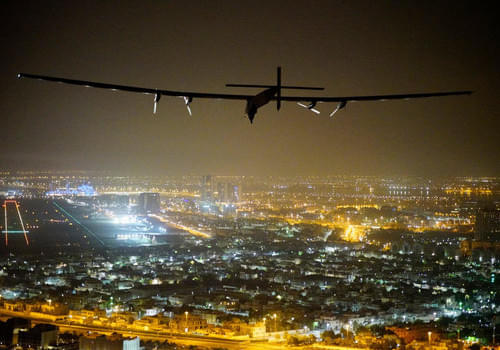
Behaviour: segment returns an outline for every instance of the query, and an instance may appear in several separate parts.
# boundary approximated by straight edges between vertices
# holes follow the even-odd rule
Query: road
[[[280,345],[268,343],[267,341],[255,341],[234,339],[206,336],[200,336],[178,333],[173,333],[110,328],[91,325],[70,324],[65,321],[53,321],[46,319],[33,317],[20,312],[16,312],[0,309],[0,314],[7,317],[20,317],[31,320],[35,324],[40,323],[51,324],[59,327],[61,332],[74,332],[84,334],[88,332],[93,332],[106,335],[117,333],[125,337],[140,337],[141,340],[165,341],[182,345],[195,345],[213,348],[221,348],[231,350],[277,350],[283,348]]]
[[[184,225],[173,222],[169,220],[164,217],[158,215],[150,214],[149,216],[158,220],[163,223],[165,223],[170,225],[178,229],[183,230],[195,236],[196,236],[204,238],[212,238],[211,234],[204,232],[198,230]]]

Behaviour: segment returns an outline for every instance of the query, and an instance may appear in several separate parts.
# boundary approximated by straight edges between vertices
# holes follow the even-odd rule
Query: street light
[[[185,311],[186,323],[185,331],[187,332],[188,330],[188,311]]]
[[[275,332],[277,331],[277,315],[275,312],[273,315],[274,320]]]
[[[430,330],[428,333],[428,338],[429,346],[431,343],[432,332]]]

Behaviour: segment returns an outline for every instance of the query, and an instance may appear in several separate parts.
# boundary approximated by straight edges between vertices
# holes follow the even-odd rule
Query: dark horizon
[[[499,73],[500,49],[497,43],[500,33],[493,2],[462,1],[375,3],[366,1],[332,2],[282,1],[158,3],[152,1],[108,3],[90,1],[85,3],[37,2],[22,4],[9,0],[4,5],[1,21],[0,110],[3,140],[0,155],[0,171],[85,169],[127,174],[204,175],[345,175],[476,176],[498,176],[500,172],[500,142]],[[189,118],[181,99],[162,98],[157,115],[152,116],[152,97],[16,79],[17,73],[24,72],[163,89],[239,93],[239,89],[225,87],[225,83],[273,84],[275,66],[283,67],[283,83],[289,85],[325,86],[324,96],[332,96],[474,90],[474,95],[403,101],[351,103],[331,120],[328,116],[335,104],[319,104],[322,114],[317,116],[290,102],[284,103],[280,113],[271,104],[259,110],[252,126],[244,116],[244,102],[194,100],[193,116]],[[244,93],[256,93],[260,90],[250,89]]]

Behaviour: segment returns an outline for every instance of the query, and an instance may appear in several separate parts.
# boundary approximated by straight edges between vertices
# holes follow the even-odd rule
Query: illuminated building
[[[480,241],[465,239],[460,244],[460,249],[464,255],[471,255],[475,251],[479,250],[484,251],[490,251],[493,255],[500,254],[500,242]]]
[[[128,195],[120,194],[103,194],[105,195],[101,195],[96,199],[100,206],[104,208],[125,208],[129,207],[130,199]]]
[[[474,239],[480,241],[500,241],[500,210],[497,210],[494,206],[489,206],[481,209],[477,212],[475,225],[474,230]]]
[[[405,341],[405,343],[409,344],[415,340],[428,341],[430,337],[434,341],[439,340],[440,336],[439,332],[433,327],[428,325],[415,325],[411,327],[398,327],[396,326],[388,327],[388,329],[395,333],[398,337]]]
[[[217,184],[217,198],[219,202],[223,202],[228,203],[237,202],[239,199],[239,187],[231,183],[225,182],[220,182],[218,183]]]
[[[207,321],[198,315],[193,315],[186,311],[184,314],[177,315],[169,321],[169,325],[170,329],[176,330],[179,332],[189,332],[197,330],[207,328]]]
[[[138,198],[137,206],[137,210],[138,214],[148,214],[152,213],[153,214],[159,213],[160,207],[160,197],[159,193],[147,192],[149,193],[141,193]]]
[[[205,201],[210,200],[212,199],[213,191],[212,175],[206,175],[202,177],[201,186],[201,199]]]
[[[50,185],[51,189],[45,193],[48,196],[56,197],[61,196],[76,196],[91,197],[97,195],[97,193],[93,187],[89,184],[82,184],[75,188],[70,188],[70,184],[67,182],[66,187],[62,188],[58,188],[55,190],[52,189],[52,184]]]

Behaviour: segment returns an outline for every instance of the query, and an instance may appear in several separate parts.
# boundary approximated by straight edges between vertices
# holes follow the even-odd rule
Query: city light
[[[0,315],[43,319],[64,329],[87,328],[92,331],[142,337],[152,336],[170,340],[181,335],[200,341],[205,337],[217,341],[247,341],[251,339],[267,341],[271,344],[319,344],[349,347],[377,343],[376,327],[388,327],[395,332],[396,345],[402,343],[408,328],[417,331],[422,323],[421,337],[414,346],[433,346],[442,328],[439,322],[444,318],[453,324],[465,318],[469,327],[484,327],[470,321],[497,311],[496,286],[498,263],[495,254],[489,254],[482,247],[495,247],[496,212],[478,203],[472,208],[470,198],[444,191],[451,185],[440,185],[428,191],[441,191],[439,197],[426,200],[426,189],[420,197],[388,194],[394,191],[411,191],[392,188],[394,182],[383,178],[366,178],[366,204],[359,197],[360,178],[325,178],[326,187],[352,185],[352,190],[336,197],[302,179],[291,178],[277,183],[262,178],[262,190],[239,191],[237,202],[226,205],[234,183],[245,184],[246,178],[199,178],[161,179],[149,185],[162,193],[161,197],[147,186],[133,194],[126,185],[121,193],[117,185],[124,179],[96,178],[98,195],[85,197],[19,196],[16,200],[25,225],[39,242],[54,242],[51,233],[58,232],[53,250],[60,252],[54,262],[36,254],[19,259],[13,254],[0,261],[1,294]],[[21,235],[9,234],[9,250],[19,249]],[[27,284],[32,295],[46,295],[45,301],[23,298]],[[67,303],[68,297],[97,306],[92,309]],[[20,270],[33,277],[20,286],[16,281]],[[15,223],[8,216],[7,232],[15,232]],[[423,216],[421,211],[431,204],[436,208]],[[463,283],[464,273],[474,282],[468,286]],[[30,183],[46,180],[42,177],[30,179]],[[141,189],[139,182],[133,189]],[[178,191],[185,187],[192,191]]]

